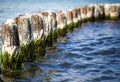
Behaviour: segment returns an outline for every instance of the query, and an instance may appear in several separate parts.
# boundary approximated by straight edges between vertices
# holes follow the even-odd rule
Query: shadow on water
[[[25,62],[22,69],[17,71],[13,71],[5,73],[3,71],[0,77],[0,82],[3,80],[6,82],[119,82],[120,78],[120,21],[116,22],[117,21],[102,21],[100,22],[94,22],[96,23],[89,22],[85,24],[82,24],[81,27],[75,28],[74,32],[70,33],[67,34],[65,38],[60,38],[56,44],[52,47],[50,47],[46,48],[47,52],[44,56],[40,56],[38,55],[37,59],[33,62]]]

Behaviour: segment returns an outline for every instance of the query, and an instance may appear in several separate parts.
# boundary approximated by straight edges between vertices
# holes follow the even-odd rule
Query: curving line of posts
[[[20,67],[22,62],[25,61],[32,61],[35,57],[36,54],[44,54],[45,52],[45,50],[44,50],[47,45],[50,45],[57,40],[57,38],[61,37],[66,35],[67,32],[69,32],[73,31],[74,27],[76,27],[80,25],[83,22],[91,21],[102,20],[106,19],[107,20],[118,20],[120,17],[120,4],[96,4],[92,5],[84,6],[83,7],[71,9],[72,10],[53,12],[55,11],[42,11],[32,14],[34,15],[24,14],[20,15],[14,19],[9,19],[4,22],[3,22],[1,30],[2,42],[2,46],[1,63],[3,68],[16,68]]]

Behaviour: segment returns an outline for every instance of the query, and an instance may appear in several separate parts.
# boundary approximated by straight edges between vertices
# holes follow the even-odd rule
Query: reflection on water
[[[44,57],[37,57],[36,61],[34,62],[30,62],[24,63],[24,69],[17,72],[7,73],[5,73],[1,75],[2,79],[6,82],[119,82],[120,78],[120,21],[117,22],[113,21],[106,21],[102,22],[99,22],[82,24],[82,26],[78,28],[76,28],[74,32],[66,35],[67,39],[64,38],[57,42],[54,47],[50,47]]]

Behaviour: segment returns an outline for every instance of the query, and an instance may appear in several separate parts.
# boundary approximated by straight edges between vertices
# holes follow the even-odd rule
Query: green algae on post
[[[11,68],[15,68],[20,65],[17,65],[20,63],[17,63],[21,60],[19,58],[20,54],[18,53],[20,50],[19,37],[16,23],[15,22],[13,19],[10,19],[8,20],[3,23],[1,31],[2,35],[2,50],[1,59],[1,63],[3,68],[8,68],[6,67]]]
[[[36,55],[45,55],[45,51],[46,53],[45,48],[45,41],[43,37],[42,39],[38,40],[34,40],[34,53],[36,58]]]
[[[58,38],[61,37],[65,36],[67,32],[67,26],[66,28],[67,22],[66,12],[67,13],[66,11],[59,11],[57,14],[57,34]]]
[[[59,27],[57,31],[58,39],[60,37],[64,37],[65,36],[67,32],[66,28],[60,29]]]
[[[73,27],[78,27],[79,15],[77,14],[80,14],[77,8],[75,8],[72,10],[73,16]]]
[[[26,44],[21,44],[21,48],[20,52],[23,57],[23,61],[33,61],[35,57],[34,50],[34,45],[33,41],[31,42],[30,43],[25,45]]]
[[[11,70],[13,70],[20,69],[23,61],[23,58],[20,52],[18,52],[18,53],[14,55],[11,57],[10,57],[8,53],[6,53],[3,55],[2,53],[1,57],[1,61],[2,69]]]
[[[78,27],[78,22],[74,22],[73,26],[76,27]]]
[[[73,11],[72,10],[68,10],[67,13],[67,32],[71,32],[75,29],[74,28],[73,15]],[[75,20],[76,20],[76,19],[75,18]]]
[[[110,4],[110,20],[118,20],[119,18],[119,9],[118,5],[116,5],[112,4],[111,6]]]
[[[57,31],[53,31],[52,34],[52,42],[56,42],[57,40]]]
[[[74,23],[69,24],[67,26],[67,30],[68,32],[72,32],[74,29]]]

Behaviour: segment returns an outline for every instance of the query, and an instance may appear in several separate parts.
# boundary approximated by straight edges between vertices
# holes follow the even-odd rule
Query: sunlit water
[[[7,76],[9,75],[2,75],[2,78],[9,82],[11,81],[16,82],[120,82],[120,21],[117,22],[113,21],[104,21],[100,22],[90,23],[83,24],[79,27],[74,30],[75,31],[71,33],[66,36],[67,39],[63,40],[57,42],[55,47],[52,47],[46,54],[46,56],[41,59],[38,58],[35,62],[29,63],[24,64],[24,70],[21,70],[21,75],[11,76],[13,75]]]

